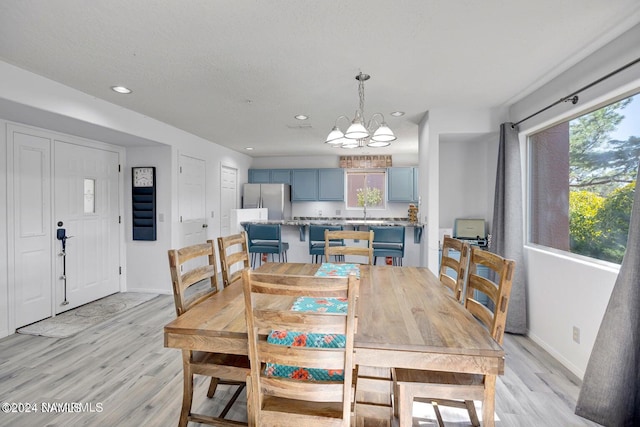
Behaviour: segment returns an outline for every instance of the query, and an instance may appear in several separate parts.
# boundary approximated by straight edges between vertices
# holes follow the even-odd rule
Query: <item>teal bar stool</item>
[[[255,268],[256,260],[261,254],[271,254],[272,261],[274,261],[274,254],[278,254],[278,262],[287,262],[287,252],[289,248],[289,242],[282,242],[281,233],[281,224],[257,224],[253,223],[248,225],[247,229],[248,241],[248,250],[251,255],[251,262],[252,268]]]
[[[393,265],[400,266],[402,265],[402,258],[404,257],[405,239],[405,226],[381,226],[379,227],[371,227],[370,229],[374,231],[374,238],[373,242],[374,254],[373,252],[375,266],[377,257],[393,257]]]
[[[312,257],[312,263],[316,263],[321,262],[325,254],[325,242],[324,231],[327,230],[334,231],[339,230],[343,230],[343,226],[323,225],[309,225],[309,253]],[[330,240],[330,246],[344,246],[344,240],[342,239]]]

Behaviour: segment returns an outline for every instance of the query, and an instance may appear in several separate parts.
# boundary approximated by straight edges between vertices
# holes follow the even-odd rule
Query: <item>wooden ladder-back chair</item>
[[[369,266],[373,264],[373,250],[374,252],[373,244],[374,234],[373,230],[366,231],[336,230],[325,230],[325,254],[327,261],[331,255],[336,256],[355,255],[367,257]],[[352,244],[348,244],[345,242],[344,246],[336,246],[331,244],[331,242],[337,240],[361,240],[367,242],[367,247]]]
[[[440,263],[439,278],[442,283],[449,288],[457,300],[462,301],[466,273],[468,264],[469,252],[469,244],[458,239],[445,235],[443,240],[441,261]],[[455,250],[457,254],[450,253]],[[452,270],[455,276],[452,275]]]
[[[440,427],[444,426],[438,405],[466,408],[473,426],[480,426],[473,400],[484,401],[485,392],[495,395],[496,377],[465,373],[438,372],[409,369],[393,369],[394,391],[396,398],[400,427],[412,426],[412,407],[414,401],[433,403]],[[515,262],[476,247],[472,245],[465,303],[466,309],[486,328],[497,343],[502,344]],[[495,274],[495,282],[477,274],[476,268],[482,264]],[[489,297],[491,309],[474,300],[474,291],[482,292]],[[487,408],[493,414],[494,408]]]
[[[246,384],[246,378],[250,371],[250,365],[246,356],[230,355],[198,351],[182,350],[184,382],[183,400],[179,423],[179,427],[184,427],[191,421],[215,425],[238,425],[237,422],[226,420],[224,418]],[[179,249],[169,249],[168,254],[176,312],[179,316],[218,291],[217,280],[217,266],[214,243],[212,239],[206,243],[193,245]],[[239,386],[231,399],[218,417],[191,413],[193,394],[193,382],[195,374],[210,376],[211,381],[207,395],[209,398],[213,397],[218,384],[230,384]],[[206,288],[187,296],[190,287],[204,284],[208,281]]]
[[[249,268],[249,255],[246,238],[246,234],[244,231],[237,234],[217,238],[218,244],[221,268],[222,272],[223,286],[226,287],[242,278],[242,269]]]
[[[355,404],[355,382],[357,375],[353,368],[356,301],[359,281],[354,274],[347,277],[322,277],[267,274],[244,269],[243,274],[244,291],[251,366],[251,377],[248,394],[249,425],[264,427],[314,427],[321,426],[346,427],[351,425]],[[314,310],[312,302],[321,299],[324,310]],[[333,304],[334,310],[327,309],[327,300]]]

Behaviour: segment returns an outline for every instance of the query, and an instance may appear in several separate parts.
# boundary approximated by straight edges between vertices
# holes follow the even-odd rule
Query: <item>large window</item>
[[[610,262],[621,263],[626,246],[638,164],[640,160],[640,93],[566,122],[561,123],[530,136],[530,242]]]
[[[347,171],[347,209],[384,209],[386,197],[385,194],[385,170],[376,170],[374,171]]]

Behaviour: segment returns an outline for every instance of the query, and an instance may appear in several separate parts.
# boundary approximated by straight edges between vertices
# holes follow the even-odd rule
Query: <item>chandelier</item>
[[[327,137],[325,143],[329,144],[336,147],[347,148],[360,148],[366,146],[375,148],[389,146],[396,137],[384,120],[384,116],[380,113],[374,113],[368,123],[365,126],[364,109],[364,82],[370,78],[370,75],[361,72],[354,78],[358,80],[359,106],[352,121],[345,114],[338,117],[333,128]],[[338,127],[338,123],[341,119],[345,119],[350,124],[345,133]],[[380,121],[376,120],[379,116]]]

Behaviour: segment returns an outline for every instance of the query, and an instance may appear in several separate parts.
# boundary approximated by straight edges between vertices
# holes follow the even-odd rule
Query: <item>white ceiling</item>
[[[0,59],[84,92],[167,123],[211,141],[254,156],[344,154],[348,151],[328,147],[323,142],[339,114],[352,116],[358,104],[356,75],[361,71],[372,76],[365,86],[365,117],[380,111],[399,138],[388,149],[368,149],[378,154],[417,153],[417,124],[427,110],[435,108],[500,108],[515,102],[640,21],[639,0],[359,0],[287,1],[205,0],[101,0],[3,0],[0,4]],[[132,88],[132,95],[119,95],[109,89],[116,84]],[[403,118],[391,117],[388,113],[398,110],[407,112]],[[295,114],[306,114],[311,118],[303,122],[293,119]],[[243,151],[248,145],[256,148],[251,152]]]

